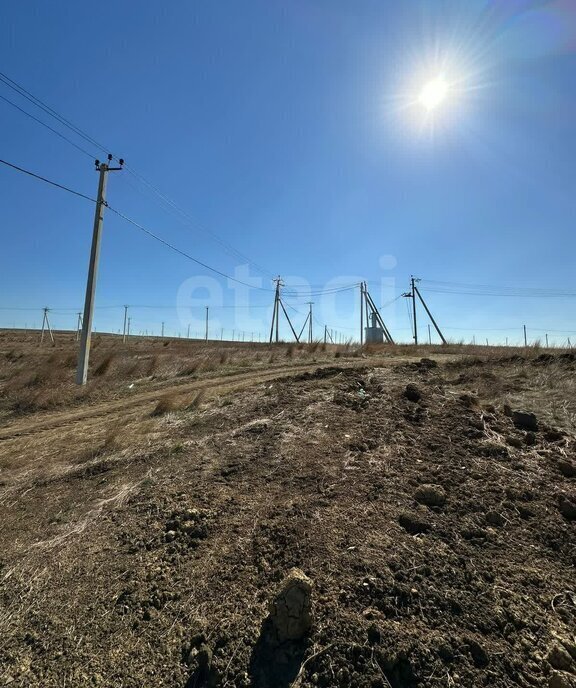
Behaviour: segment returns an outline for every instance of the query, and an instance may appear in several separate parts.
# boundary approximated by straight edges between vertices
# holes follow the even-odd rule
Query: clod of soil
[[[538,421],[536,416],[534,413],[518,410],[514,410],[511,417],[514,424],[518,429],[529,431],[534,431],[534,432],[538,430]]]
[[[282,582],[279,590],[270,604],[270,614],[271,630],[273,634],[273,640],[282,643],[288,640],[293,641],[302,639],[309,631],[312,625],[312,582],[299,568],[293,568]]]
[[[561,494],[559,497],[559,508],[560,512],[564,517],[570,521],[576,520],[576,498],[571,497]]]
[[[409,534],[416,534],[425,533],[431,530],[432,524],[423,517],[417,514],[404,512],[398,518],[399,523]]]
[[[414,495],[414,499],[421,504],[428,506],[439,507],[443,506],[446,501],[446,493],[443,487],[439,485],[428,484],[424,484],[417,489]]]
[[[557,465],[559,470],[564,476],[568,478],[572,478],[576,477],[576,464],[570,460],[566,459],[567,460],[560,460]]]
[[[417,402],[421,400],[422,394],[419,388],[414,384],[408,384],[404,391],[404,397],[412,402]]]
[[[563,671],[572,671],[574,668],[574,663],[570,655],[565,648],[558,644],[554,644],[551,649],[547,657],[547,660],[551,666],[555,669]]]
[[[548,688],[576,688],[576,677],[573,675],[565,672],[553,671],[549,679]]]

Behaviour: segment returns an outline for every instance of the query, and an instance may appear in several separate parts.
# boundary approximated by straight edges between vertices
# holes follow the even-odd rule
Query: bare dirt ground
[[[94,352],[91,386],[80,392],[73,384],[74,341],[62,334],[55,348],[38,349],[36,338],[0,332],[0,686],[168,686],[412,688],[430,686],[547,686],[561,688],[576,686],[576,435],[575,355],[560,351],[393,347],[358,351],[350,347],[303,347],[151,341],[134,341],[125,349],[113,338],[102,337]],[[296,566],[312,580],[312,627],[303,638],[274,645],[268,635],[270,603],[281,581]],[[520,409],[536,416],[512,414]]]

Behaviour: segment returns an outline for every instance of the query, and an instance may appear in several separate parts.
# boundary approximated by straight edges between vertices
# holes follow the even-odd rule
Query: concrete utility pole
[[[431,345],[431,331],[429,322],[427,326],[428,330],[428,333],[429,345]]]
[[[364,324],[363,320],[364,316],[364,285],[362,281],[360,284],[360,346],[362,347],[364,339]]]
[[[549,346],[548,339],[548,333],[546,333],[545,336],[546,344],[546,348],[550,347]]]
[[[127,327],[127,317],[128,307],[126,304],[124,307],[124,313],[123,334],[123,343],[127,342],[126,341]]]
[[[415,282],[415,278],[411,275],[411,291],[413,303],[413,311],[414,339],[414,344],[417,345],[418,343],[417,320],[416,311],[416,301]]]
[[[275,336],[276,344],[279,340],[279,309],[280,291],[281,279],[279,275],[274,281],[276,285],[272,319],[270,334],[269,343],[272,343],[274,332],[274,327],[276,324]]]
[[[187,330],[187,337],[189,340],[190,336],[190,329],[191,325],[189,324],[188,323]]]
[[[99,173],[99,181],[93,229],[93,233],[86,292],[83,322],[76,380],[77,384],[83,385],[87,383],[90,348],[93,320],[93,315],[96,286],[104,209],[106,205],[105,195],[108,171],[122,170],[123,160],[119,159],[120,167],[115,168],[109,167],[113,156],[109,154],[107,163],[102,163],[98,160],[95,161],[96,169]]]
[[[526,348],[527,346],[527,336],[526,325],[523,325],[524,337],[524,344]]]
[[[312,316],[313,318],[312,311],[312,306],[314,302],[308,302],[309,308],[309,313],[308,334],[308,341],[310,344],[312,343],[313,335]]]
[[[161,337],[164,337],[164,327],[165,323],[163,321],[161,324]]]
[[[50,309],[46,306],[43,310],[43,318],[40,344],[43,344],[45,328],[48,330],[52,344],[54,345],[54,339],[52,331],[50,325],[48,315]]]
[[[76,337],[76,341],[79,341],[81,329],[82,329],[82,316],[81,312],[78,312],[77,315]]]
[[[130,336],[131,321],[131,317],[128,317],[127,326],[127,336]]]
[[[209,308],[210,307],[206,306],[206,316],[205,335],[205,341],[208,341],[208,337],[209,319]]]

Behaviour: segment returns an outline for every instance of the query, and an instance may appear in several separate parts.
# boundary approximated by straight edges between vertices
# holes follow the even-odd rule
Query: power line
[[[100,143],[60,114],[52,108],[5,74],[0,71],[0,81],[49,115],[56,119],[62,124],[82,138],[103,152],[108,153],[108,150]]]
[[[19,111],[46,128],[67,142],[85,155],[93,159],[94,156],[60,132],[50,126],[41,120],[25,110],[1,94],[0,99],[1,99],[12,106]]]
[[[25,169],[7,161],[0,159],[0,163],[5,165],[18,171],[42,181],[53,186],[90,201],[96,204],[96,200],[80,192],[74,190],[68,187]]]
[[[273,277],[272,273],[260,266],[222,239],[213,231],[198,224],[194,218],[142,175],[129,165],[125,164],[125,169],[137,179],[144,184],[157,196],[180,215],[181,222],[183,217],[187,220],[186,224],[197,230],[203,231],[235,257],[246,261],[258,270],[269,277]],[[108,152],[107,148],[41,100],[5,74],[0,71],[0,82],[4,84],[36,106],[87,142],[104,152]],[[65,140],[89,157],[94,157],[90,153],[44,122],[13,103],[3,96],[0,97],[5,100],[23,113]],[[115,155],[114,159],[119,160]]]
[[[181,255],[212,272],[232,281],[254,289],[270,292],[275,290],[262,287],[257,287],[244,282],[228,275],[195,258],[186,252],[160,237],[145,227],[123,213],[106,204],[109,210],[117,215],[154,239]]]
[[[245,255],[223,240],[214,232],[200,224],[185,210],[174,201],[167,196],[157,187],[129,165],[125,165],[127,171],[148,188],[173,211],[171,214],[177,217],[180,221],[194,229],[201,231],[207,234],[223,248],[229,253],[238,259],[246,261],[259,271],[268,277],[273,277],[273,273],[254,262]]]
[[[511,286],[478,285],[452,282],[445,282],[430,280],[422,280],[422,284],[426,285],[426,290],[430,292],[437,293],[489,296],[534,297],[572,297],[576,296],[576,292],[565,289],[530,288]]]

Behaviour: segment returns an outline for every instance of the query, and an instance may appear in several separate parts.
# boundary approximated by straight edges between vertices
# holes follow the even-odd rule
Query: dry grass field
[[[77,345],[70,333],[56,333],[56,345],[38,346],[38,335],[6,331],[0,335],[0,686],[310,688],[314,687],[397,688],[507,686],[564,688],[576,685],[576,355],[563,351],[477,347],[367,347],[281,344],[277,345],[132,338],[125,346],[117,336],[95,336],[89,385],[82,389],[73,384]],[[294,566],[311,580],[312,626],[300,637],[278,642],[270,636],[270,602]]]

